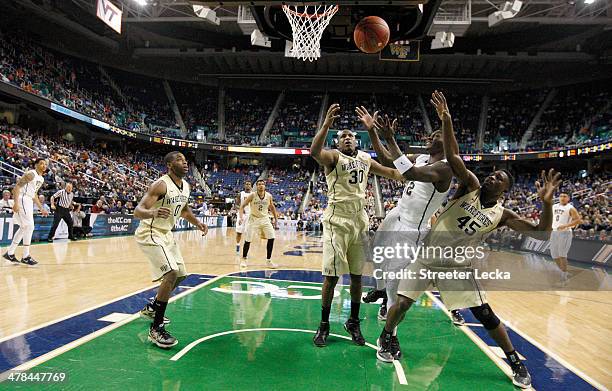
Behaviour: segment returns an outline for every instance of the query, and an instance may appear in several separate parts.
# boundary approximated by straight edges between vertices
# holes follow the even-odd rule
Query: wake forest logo
[[[482,212],[472,205],[466,201],[463,201],[460,205],[460,207],[473,216],[474,219],[482,223],[484,227],[489,227],[493,224],[492,223],[491,219],[486,214]]]
[[[169,197],[165,197],[164,200],[163,204],[165,205],[169,205],[177,203],[187,203],[188,199],[188,197],[184,195],[177,195],[179,196]]]
[[[356,160],[351,160],[347,163],[341,164],[341,169],[345,171],[351,171],[355,169],[367,170],[368,166],[367,164],[359,160],[355,159]]]

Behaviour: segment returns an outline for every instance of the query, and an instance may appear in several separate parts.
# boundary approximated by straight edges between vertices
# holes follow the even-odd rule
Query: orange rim
[[[300,13],[291,9],[288,5],[282,5],[283,9],[287,12],[299,17],[306,18],[314,19],[318,19],[338,10],[340,6],[336,5],[328,9],[326,12],[322,13],[315,14],[311,14],[306,12],[302,13]],[[307,5],[306,8],[308,7]]]

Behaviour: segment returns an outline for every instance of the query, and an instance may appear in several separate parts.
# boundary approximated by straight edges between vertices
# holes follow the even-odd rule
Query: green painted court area
[[[493,390],[514,389],[508,378],[463,332],[453,326],[447,316],[425,295],[408,314],[399,331],[404,357],[401,361],[408,385],[401,385],[394,365],[378,362],[373,348],[356,346],[349,340],[331,336],[327,348],[314,348],[311,339],[316,328],[320,317],[320,284],[234,277],[223,277],[189,293],[170,304],[167,314],[173,322],[167,329],[179,339],[179,344],[170,350],[162,350],[147,342],[148,321],[140,319],[134,320],[33,368],[35,372],[62,371],[68,373],[69,381],[65,384],[22,387],[22,389],[65,389],[163,390],[228,389],[269,390],[285,389],[298,390],[386,390],[399,389],[422,390]],[[350,299],[345,287],[341,287],[340,295],[335,299],[331,317],[332,333],[348,336],[342,326],[350,311]],[[383,325],[376,317],[377,306],[362,304],[362,330],[368,342],[374,345]],[[192,342],[208,336],[212,337],[184,351]],[[235,331],[264,328],[292,329],[284,330]],[[182,351],[180,359],[170,359]]]

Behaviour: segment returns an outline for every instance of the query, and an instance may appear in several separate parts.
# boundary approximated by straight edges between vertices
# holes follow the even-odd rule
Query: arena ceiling
[[[327,53],[314,64],[284,57],[284,42],[273,42],[272,49],[251,46],[250,39],[237,22],[239,7],[228,2],[213,7],[222,22],[218,27],[195,16],[192,5],[203,1],[167,0],[145,0],[148,4],[140,7],[134,0],[111,0],[124,11],[122,35],[117,34],[95,17],[95,0],[15,0],[6,4],[5,11],[0,17],[5,26],[29,29],[46,45],[97,61],[126,68],[126,63],[136,70],[166,77],[169,69],[180,79],[194,80],[226,76],[238,78],[256,75],[281,78],[294,75],[304,78],[334,78],[369,77],[373,80],[397,79],[414,80],[440,79],[493,80],[529,83],[539,78],[566,77],[589,79],[612,72],[612,5],[610,0],[598,0],[587,6],[583,0],[526,0],[518,15],[493,27],[488,28],[487,17],[502,0],[444,0],[435,16],[443,22],[444,16],[454,17],[469,10],[469,21],[458,34],[453,49],[431,50],[429,36],[422,41],[420,62],[411,63],[382,62],[376,56],[342,52]],[[430,33],[444,28],[434,20]]]

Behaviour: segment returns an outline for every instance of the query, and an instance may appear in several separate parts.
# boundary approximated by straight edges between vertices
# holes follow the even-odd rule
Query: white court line
[[[577,368],[530,337],[515,326],[510,326],[512,330],[543,352],[556,360],[565,367],[573,372],[599,390],[607,391],[607,388]],[[474,333],[466,326],[471,326],[482,327],[482,324],[475,324],[467,323],[463,326],[459,326],[470,339],[481,348],[509,378],[512,378],[512,372],[508,364],[492,352],[490,348]],[[444,311],[447,316],[452,319],[444,304],[432,293],[428,291],[427,293]],[[306,283],[303,281],[298,281],[268,278],[269,280]],[[252,279],[266,279],[267,278],[256,277],[230,276],[233,277]],[[319,271],[310,269],[276,269],[279,270],[292,270]],[[512,324],[500,318],[503,323],[507,325]],[[305,282],[315,284],[323,284],[316,282]],[[337,286],[347,286],[349,285],[337,284]]]
[[[403,385],[408,385],[407,379],[400,361],[399,360],[395,360],[394,359],[393,364],[395,368],[399,383]]]
[[[272,331],[286,331],[308,333],[313,334],[317,331],[302,329],[278,328],[254,328],[248,329],[230,330],[206,336],[192,342],[186,346],[180,351],[170,358],[171,361],[177,361],[185,355],[196,346],[208,340],[221,336],[240,333],[249,332]],[[407,385],[407,380],[403,368],[399,362],[394,361],[395,370],[400,384]],[[352,341],[352,339],[347,336],[331,333],[328,335]],[[378,350],[377,346],[367,342],[366,341],[365,345],[375,350]]]
[[[126,324],[139,317],[138,312],[122,321],[110,325],[78,339],[60,347],[54,350],[11,369],[12,370],[28,370],[85,343]],[[157,287],[157,284],[109,301],[99,305],[86,309],[65,317],[51,321],[35,327],[1,339],[0,342],[4,340],[9,339],[70,318],[114,302],[150,289]],[[238,272],[231,272],[211,278],[201,284],[196,286],[191,289],[187,289],[170,298],[169,302],[172,302],[196,291],[224,277],[258,279],[260,280],[265,278],[234,276],[230,275]],[[0,382],[5,379],[9,372],[0,373]],[[277,280],[280,281],[297,282],[304,283],[304,281],[299,281]],[[295,269],[275,269],[278,270],[297,270]],[[276,280],[274,279],[268,278],[268,280]],[[316,282],[312,284],[322,284]],[[263,271],[261,270],[252,270],[255,271]]]
[[[156,284],[147,287],[107,301],[74,313],[67,315],[63,317],[46,322],[25,330],[10,335],[5,337],[0,338],[0,343],[5,341],[31,332],[65,320],[82,314],[102,307],[111,304],[115,302],[140,293],[157,287],[160,284]]]
[[[139,318],[139,312],[122,321],[113,324],[96,331],[45,354],[12,369],[13,370],[26,370],[30,369],[62,354],[96,338]],[[205,282],[193,288],[180,293],[170,298],[169,302],[172,302],[196,291],[227,275],[220,275]],[[0,374],[0,382],[8,376],[10,370]]]
[[[573,372],[591,385],[599,390],[606,391],[609,389],[602,384],[592,378],[558,355],[539,343],[522,331],[515,326],[500,317],[500,320],[506,324],[516,333],[543,352],[557,361],[562,365]]]
[[[467,337],[473,341],[498,367],[502,372],[512,380],[512,371],[509,365],[494,353],[485,342],[480,339],[469,327],[461,326],[459,329],[465,333]],[[446,307],[441,301],[430,292],[426,291],[425,293],[442,309],[446,316],[452,320],[452,316]],[[532,386],[531,390],[535,390]]]

